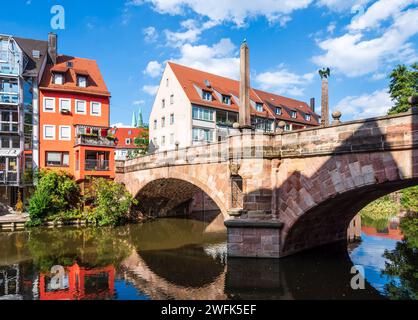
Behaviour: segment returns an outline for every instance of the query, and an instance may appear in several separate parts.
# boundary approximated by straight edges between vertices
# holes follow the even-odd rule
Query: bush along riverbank
[[[85,189],[83,194],[79,186],[74,180],[72,176],[63,171],[51,171],[42,171],[39,175],[36,189],[29,201],[28,211],[30,220],[27,222],[27,226],[31,227],[49,224],[66,224],[73,221],[82,221],[85,223],[101,226],[116,226],[134,218],[131,209],[136,202],[122,184],[103,178],[93,178],[89,187]]]

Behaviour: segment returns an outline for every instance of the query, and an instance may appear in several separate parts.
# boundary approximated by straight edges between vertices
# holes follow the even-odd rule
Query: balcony
[[[19,124],[16,122],[0,122],[0,133],[19,133]]]
[[[94,146],[101,147],[115,147],[115,142],[113,138],[104,137],[95,135],[87,134],[80,134],[76,139],[76,145]]]
[[[6,75],[15,76],[19,76],[19,65],[17,64],[13,64],[5,62],[0,62],[0,75]]]
[[[109,160],[100,160],[90,159],[86,159],[85,162],[85,166],[84,170],[87,171],[110,171]]]

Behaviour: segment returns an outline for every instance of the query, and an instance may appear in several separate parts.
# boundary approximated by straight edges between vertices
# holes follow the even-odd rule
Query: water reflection
[[[112,228],[93,229],[89,228],[35,229],[30,231],[10,233],[0,233],[0,299],[193,299],[378,299],[383,298],[382,281],[376,278],[381,274],[382,253],[378,245],[366,236],[361,243],[350,245],[350,255],[345,244],[332,245],[280,260],[268,259],[226,259],[226,234],[222,223],[211,224],[201,221],[178,219],[162,219],[148,223]],[[354,290],[349,286],[352,276],[350,272],[353,262],[365,264],[367,281],[365,290]],[[395,248],[384,243],[384,248]],[[385,283],[393,278],[387,277]]]

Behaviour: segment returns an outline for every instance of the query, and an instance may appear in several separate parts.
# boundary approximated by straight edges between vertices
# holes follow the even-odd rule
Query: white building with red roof
[[[223,140],[226,136],[234,131],[232,124],[238,121],[239,103],[239,81],[180,65],[172,62],[168,62],[163,73],[150,116],[150,145],[161,151],[173,149],[177,147],[181,148],[203,143],[209,143]],[[249,92],[250,102],[251,123],[255,130],[261,132],[274,132],[279,121],[286,122],[285,130],[296,130],[319,125],[319,117],[315,112],[314,102],[312,98],[310,105],[305,102],[250,88]]]

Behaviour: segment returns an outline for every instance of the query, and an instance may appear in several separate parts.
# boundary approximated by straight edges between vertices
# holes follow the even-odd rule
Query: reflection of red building
[[[368,226],[362,226],[361,230],[367,235],[370,236],[374,236],[378,237],[391,239],[395,240],[399,240],[399,241],[403,239],[403,236],[401,230],[399,226],[399,222],[395,221],[390,221],[387,228],[383,230],[378,230],[374,227]]]
[[[89,269],[79,266],[76,262],[73,266],[64,268],[65,272],[62,276],[64,281],[62,286],[58,289],[52,289],[51,287],[52,275],[43,273],[40,275],[39,290],[39,300],[85,300],[108,299],[112,298],[114,294],[114,286],[115,270],[113,266],[109,266],[101,268],[95,268]]]

